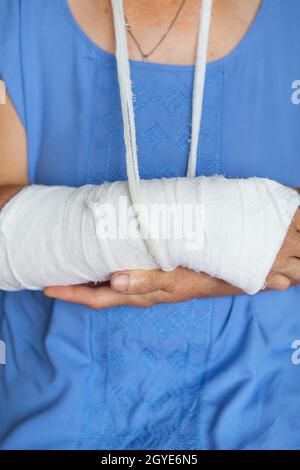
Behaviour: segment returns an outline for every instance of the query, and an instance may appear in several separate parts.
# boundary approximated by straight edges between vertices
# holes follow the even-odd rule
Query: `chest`
[[[254,176],[267,177],[299,187],[300,161],[298,151],[300,144],[300,118],[299,91],[292,86],[299,77],[300,61],[297,49],[299,30],[296,22],[290,22],[289,9],[281,8],[277,13],[268,1],[242,42],[228,55],[208,65],[205,87],[203,115],[199,139],[197,174],[211,175],[218,173],[230,177],[243,177]],[[47,119],[39,119],[40,126],[47,124],[39,133],[42,138],[35,146],[36,128],[30,134],[31,172],[35,174],[37,181],[46,184],[65,184],[76,185],[126,179],[124,137],[115,60],[113,55],[91,46],[86,49],[86,36],[83,41],[70,29],[70,41],[78,39],[72,53],[69,48],[56,50],[60,66],[58,92],[51,95],[51,102],[47,102]],[[135,105],[139,167],[142,178],[185,176],[189,149],[193,76],[192,65],[179,66],[159,64],[148,64],[132,61],[131,67]],[[52,67],[46,75],[51,87],[58,75]],[[279,39],[278,32],[281,28],[285,32]],[[32,106],[39,101],[31,99]]]
[[[181,0],[169,0],[162,2],[158,0],[124,0],[124,9],[129,24],[139,45],[145,53],[150,52],[172,25],[170,30],[157,49],[151,55],[150,60],[154,62],[173,64],[193,64],[195,60],[196,41],[199,24],[199,13],[201,6],[201,0],[186,0],[180,10]],[[244,0],[214,0],[208,54],[208,61],[216,60],[229,54],[241,40],[254,20],[261,5],[262,0],[252,0],[248,2]],[[66,0],[75,19],[84,31],[98,46],[111,53],[115,52],[115,37],[111,5],[111,0]],[[128,35],[128,46],[130,59],[141,60],[141,55],[136,44],[130,35]],[[176,16],[176,21],[172,24]]]

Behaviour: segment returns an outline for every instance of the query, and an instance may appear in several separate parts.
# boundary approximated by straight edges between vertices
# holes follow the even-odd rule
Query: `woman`
[[[7,365],[1,368],[1,412],[0,435],[1,448],[52,449],[131,449],[239,449],[298,448],[300,439],[297,417],[298,372],[292,360],[295,342],[300,336],[298,315],[299,289],[299,220],[297,216],[268,279],[269,291],[249,297],[224,282],[180,268],[171,273],[138,271],[113,275],[110,286],[92,288],[88,286],[48,288],[45,293],[26,291],[3,294],[0,336],[7,344]],[[23,185],[34,183],[75,186],[126,179],[122,122],[114,50],[114,35],[110,2],[106,0],[25,0],[0,0],[0,73],[7,86],[9,97],[7,105],[1,108],[1,197],[3,206]],[[299,5],[297,1],[270,0],[247,2],[240,0],[216,0],[214,6],[197,173],[210,176],[217,173],[232,177],[265,176],[291,186],[299,186],[300,162],[297,157],[298,139],[298,109],[291,99],[298,68],[297,50]],[[146,178],[179,176],[185,174],[188,145],[194,59],[200,1],[173,2],[126,0],[124,4],[130,28],[128,38],[134,89],[141,177]]]

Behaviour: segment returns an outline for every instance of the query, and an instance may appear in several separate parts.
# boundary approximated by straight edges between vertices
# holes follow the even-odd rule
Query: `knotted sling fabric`
[[[136,268],[172,270],[180,266],[203,272],[224,280],[242,289],[249,294],[254,294],[264,288],[266,278],[278,253],[295,212],[300,204],[300,197],[296,191],[273,181],[261,178],[239,179],[227,179],[221,176],[175,178],[140,181],[138,167],[133,106],[129,72],[122,0],[113,0],[117,45],[117,59],[124,126],[128,183],[122,182],[106,183],[99,186],[87,185],[80,188],[33,186],[25,188],[8,203],[0,213],[0,257],[1,263],[0,288],[10,291],[26,289],[36,290],[53,285],[66,285],[108,280],[112,273],[119,270]],[[212,1],[204,0],[202,9],[198,51],[193,101],[193,114],[192,143],[188,171],[194,173],[200,120],[203,104],[203,87]],[[134,224],[140,228],[134,241],[124,226],[125,236],[116,235],[104,238],[99,231],[103,222],[103,210],[109,204],[116,216],[116,224],[120,224],[122,216],[119,205],[123,197],[129,210],[126,219],[130,221],[132,210],[135,217]],[[158,226],[149,215],[152,207],[163,205],[168,208],[177,207],[175,216],[177,227],[185,227],[177,237],[175,232],[164,239]],[[188,209],[192,220],[186,222]],[[106,220],[106,225],[111,225],[114,220]],[[136,210],[139,204],[145,210]]]

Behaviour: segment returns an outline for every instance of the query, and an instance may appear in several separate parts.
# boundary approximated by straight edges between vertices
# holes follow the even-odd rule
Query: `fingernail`
[[[125,293],[128,291],[129,285],[129,275],[127,274],[120,274],[117,276],[113,277],[112,282],[111,280],[112,286],[112,288],[118,291],[119,292]]]

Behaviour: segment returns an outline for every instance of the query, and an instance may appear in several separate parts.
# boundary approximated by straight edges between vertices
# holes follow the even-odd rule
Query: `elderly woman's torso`
[[[300,286],[295,286],[285,292],[269,292],[250,297],[199,298],[192,301],[157,305],[150,308],[118,307],[94,312],[82,306],[48,299],[39,292],[4,293],[0,308],[0,338],[6,340],[8,364],[0,369],[0,407],[0,448],[125,449],[299,448],[299,371],[291,361],[293,342],[300,337],[299,310]],[[6,81],[14,104],[26,128],[30,183],[77,186],[126,179],[124,140],[114,50],[113,28],[109,0],[0,0],[0,73]],[[300,164],[299,99],[293,84],[300,77],[299,34],[300,0],[264,0],[261,7],[259,0],[215,0],[204,99],[204,109],[199,144],[197,174],[210,176],[217,173],[232,177],[266,176],[292,186],[299,185]],[[135,96],[135,112],[141,178],[184,176],[188,157],[193,70],[200,0],[187,0],[185,7],[166,39],[150,58],[151,63],[143,63],[136,47],[129,36],[132,79]],[[146,53],[156,44],[168,27],[179,5],[179,0],[124,0],[126,14],[136,36]],[[21,160],[19,149],[7,154],[14,178]],[[14,141],[19,141],[14,128]]]

